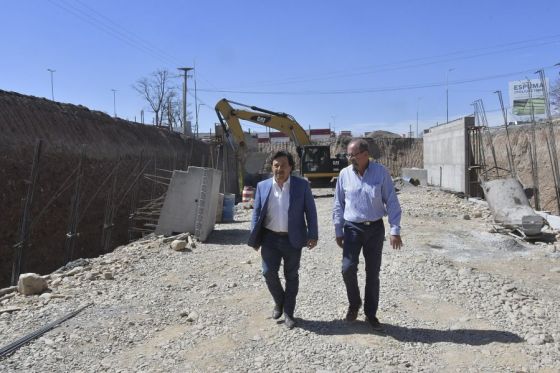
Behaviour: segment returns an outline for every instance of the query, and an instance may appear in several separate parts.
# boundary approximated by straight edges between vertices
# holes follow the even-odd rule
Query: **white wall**
[[[441,186],[444,189],[459,192],[466,192],[468,187],[467,152],[468,137],[467,132],[467,127],[474,126],[474,117],[464,117],[440,126],[432,127],[424,133],[423,152],[424,167],[427,171],[427,179],[429,185]]]

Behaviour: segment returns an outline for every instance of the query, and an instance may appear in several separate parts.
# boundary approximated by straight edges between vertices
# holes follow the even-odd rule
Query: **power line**
[[[66,2],[65,0],[48,0],[54,5],[90,24],[94,27],[136,49],[148,54],[157,59],[163,60],[167,63],[174,63],[172,59],[163,54],[156,48],[146,41],[120,26],[117,27],[112,25],[117,23],[112,22],[112,24],[106,21],[97,16],[93,16],[88,12],[81,9],[74,4]]]
[[[509,43],[500,45],[469,50],[459,51],[433,56],[423,57],[364,67],[360,67],[322,74],[311,77],[307,75],[303,77],[296,77],[279,80],[265,81],[253,83],[261,86],[266,85],[278,85],[299,83],[341,78],[373,74],[383,72],[403,70],[469,59],[490,55],[530,48],[538,47],[560,43],[560,35],[554,35],[535,39]],[[548,39],[553,39],[548,41],[539,43],[538,45],[525,45],[509,48],[505,47],[533,42]],[[489,52],[473,54],[466,53],[484,51],[489,49]],[[458,56],[453,58],[443,58],[443,57]],[[426,61],[419,63],[412,63],[412,62]],[[459,56],[462,54],[467,55]]]
[[[274,95],[334,95],[357,94],[377,93],[412,90],[445,86],[447,82],[432,82],[434,83],[412,84],[397,86],[393,86],[377,88],[360,88],[350,89],[328,90],[310,90],[288,91],[260,91],[238,90],[218,90],[203,88],[199,88],[198,91],[216,93],[243,94]],[[491,80],[533,72],[537,68],[531,68],[531,69],[481,77],[477,78],[457,80],[449,81],[449,85],[458,85],[471,83],[480,81]],[[548,66],[546,69],[552,68],[554,66]]]

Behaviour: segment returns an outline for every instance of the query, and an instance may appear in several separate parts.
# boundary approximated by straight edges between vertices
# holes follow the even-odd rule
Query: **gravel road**
[[[163,237],[148,237],[95,259],[78,260],[49,276],[49,291],[39,296],[24,296],[14,293],[0,297],[0,347],[86,304],[93,303],[76,316],[0,361],[0,372],[118,372],[141,371],[159,372],[246,371],[354,372],[363,371],[406,372],[556,372],[560,371],[560,248],[557,243],[528,244],[505,234],[491,233],[491,221],[486,207],[434,189],[406,187],[398,194],[403,208],[403,250],[395,251],[385,245],[381,277],[381,296],[379,318],[385,327],[385,333],[373,333],[362,315],[353,324],[343,321],[347,305],[340,269],[341,251],[334,242],[334,231],[331,221],[332,189],[315,190],[320,226],[319,246],[303,252],[296,318],[299,326],[289,331],[282,322],[271,319],[272,303],[260,272],[260,254],[246,246],[251,211],[238,208],[235,223],[217,225],[209,240],[183,252],[173,251]],[[360,263],[359,277],[363,288],[364,263]]]

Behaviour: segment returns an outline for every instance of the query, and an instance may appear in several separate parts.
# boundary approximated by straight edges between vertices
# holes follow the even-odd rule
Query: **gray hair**
[[[368,142],[364,139],[360,138],[354,138],[356,139],[352,139],[348,145],[349,146],[354,144],[358,146],[358,149],[360,152],[367,151],[369,152],[369,146]]]

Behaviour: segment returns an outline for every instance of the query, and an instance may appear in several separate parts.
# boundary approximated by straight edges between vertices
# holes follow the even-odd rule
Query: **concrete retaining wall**
[[[468,187],[467,152],[467,127],[474,126],[474,117],[465,117],[440,126],[433,127],[425,131],[424,136],[424,144],[423,159],[424,167],[427,171],[427,180],[429,185],[441,186],[444,189],[456,192],[466,192]]]

